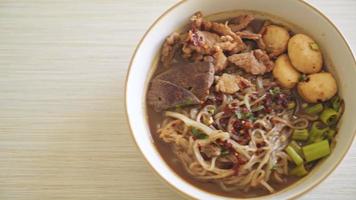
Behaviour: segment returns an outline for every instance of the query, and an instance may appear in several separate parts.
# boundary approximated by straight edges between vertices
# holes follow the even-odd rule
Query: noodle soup
[[[343,112],[343,101],[338,97],[336,81],[331,73],[327,72],[321,51],[317,43],[310,37],[302,33],[293,33],[290,28],[275,23],[271,20],[260,19],[251,14],[246,14],[220,21],[208,21],[199,11],[192,16],[185,30],[168,36],[162,47],[158,67],[152,80],[147,94],[148,112],[151,132],[158,150],[169,166],[183,178],[192,184],[209,192],[232,197],[253,197],[273,193],[286,187],[307,174],[320,160],[330,154],[330,147],[337,132],[336,125]]]

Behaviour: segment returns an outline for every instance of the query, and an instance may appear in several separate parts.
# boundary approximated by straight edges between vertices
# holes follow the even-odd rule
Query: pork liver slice
[[[214,67],[212,63],[208,62],[196,62],[194,63],[177,63],[172,65],[170,69],[158,75],[155,79],[156,80],[158,79],[168,81],[176,85],[184,88],[191,91],[199,100],[204,101],[209,93],[209,89],[213,83],[214,79]]]
[[[185,106],[189,105],[198,104],[200,103],[200,101],[192,92],[174,84],[170,82],[157,79],[159,80],[153,80],[151,84],[150,89],[147,95],[148,104],[152,106],[153,106],[154,110],[158,112],[165,110],[169,108],[180,106]]]

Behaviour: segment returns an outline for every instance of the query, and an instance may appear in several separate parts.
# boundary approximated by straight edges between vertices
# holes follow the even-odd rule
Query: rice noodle
[[[273,176],[277,182],[278,181],[280,183],[281,183],[285,182],[283,180],[277,172],[275,172],[274,171]]]
[[[204,145],[204,140],[196,140],[193,146],[194,154],[196,158],[199,163],[205,170],[217,173],[218,174],[230,173],[233,170],[229,170],[221,169],[215,166],[215,163],[216,159],[212,161],[211,162],[210,164],[205,161],[201,154],[199,150],[199,145]],[[207,141],[205,141],[206,145],[208,144]]]
[[[211,133],[213,130],[204,124],[200,123],[189,118],[179,113],[167,111],[165,114],[166,116],[176,118],[182,120],[187,126],[194,127],[199,129],[208,135],[211,134]]]
[[[258,76],[256,80],[257,89],[259,90],[263,90],[264,88],[263,84],[263,80],[261,76]]]
[[[250,134],[251,139],[248,145],[241,145],[234,140],[230,132],[224,132],[220,130],[215,130],[199,122],[200,118],[198,113],[196,121],[182,114],[174,112],[166,112],[166,116],[178,119],[166,123],[160,131],[160,136],[164,138],[166,142],[174,143],[179,146],[176,153],[185,166],[188,172],[198,179],[203,180],[221,180],[220,184],[224,190],[232,190],[237,188],[246,189],[260,185],[266,188],[268,191],[272,192],[275,190],[267,183],[272,172],[272,167],[277,168],[275,174],[278,170],[284,174],[288,174],[288,156],[282,151],[286,144],[280,140],[281,134],[284,127],[296,127],[292,124],[301,124],[304,120],[296,120],[292,122],[276,116],[266,116],[254,123],[261,125],[261,129],[254,129]],[[230,144],[233,149],[239,154],[245,157],[249,161],[240,167],[239,173],[245,175],[241,176],[234,176],[234,170],[230,169],[225,169],[219,168],[216,164],[218,157],[214,157],[209,161],[204,159],[200,151],[200,147],[208,146],[218,141],[224,141]],[[194,127],[202,131],[209,136],[205,139],[200,139],[194,140],[191,136],[187,137],[185,136],[188,131],[188,127]],[[213,117],[220,120],[224,113],[218,113]],[[184,122],[184,128],[177,129],[177,125],[183,125],[179,123]],[[257,144],[265,143],[264,147],[258,148]],[[207,114],[206,109],[202,109],[199,113]],[[274,126],[269,120],[277,122]],[[264,151],[256,154],[258,149]],[[232,116],[229,121],[236,118]],[[228,130],[232,129],[229,126]]]
[[[266,98],[266,94],[263,95],[256,100],[252,103],[251,102],[251,106],[252,106],[260,102],[264,99]]]
[[[309,123],[309,121],[307,119],[303,118],[299,118],[292,122],[281,118],[276,116],[272,118],[274,119],[273,120],[277,121],[284,124],[293,129],[304,129],[308,127]]]
[[[246,94],[244,97],[244,103],[246,107],[250,112],[251,110],[251,106],[249,102],[249,94]]]
[[[196,108],[194,108],[190,110],[190,118],[192,119],[196,119],[198,114],[198,109]]]
[[[271,193],[275,192],[274,191],[274,190],[268,183],[263,180],[261,180],[261,184]]]
[[[246,133],[249,136],[247,144],[237,142],[242,138],[247,136],[239,135],[241,130],[235,130],[235,122],[242,119],[235,112],[241,110],[241,106],[245,107],[250,112],[253,108],[256,113],[258,108],[268,95],[255,92],[251,87],[242,91],[234,96],[223,94],[221,106],[213,105],[207,105],[201,108],[193,107],[189,111],[183,110],[181,113],[168,111],[164,113],[167,117],[158,131],[163,141],[173,144],[175,153],[188,173],[197,179],[204,181],[212,181],[217,182],[224,191],[229,191],[237,189],[247,191],[251,188],[258,187],[262,187],[271,193],[276,190],[268,183],[272,178],[278,182],[283,182],[283,176],[288,175],[288,168],[289,156],[284,152],[284,148],[288,145],[288,139],[294,129],[303,129],[309,126],[309,118],[302,116],[295,116],[292,110],[284,110],[263,115],[253,122],[253,128]],[[231,151],[236,153],[223,157],[219,155],[223,152],[213,150],[223,144],[228,145]],[[208,136],[204,138],[196,138],[192,136],[191,130],[192,126]],[[260,82],[258,88],[264,89],[262,77],[256,80]],[[222,167],[221,162],[233,164],[234,167]],[[206,125],[206,119],[213,119],[213,124]],[[238,159],[245,159],[246,162],[239,163]],[[207,97],[215,101],[214,95]],[[206,149],[212,152],[205,152]]]

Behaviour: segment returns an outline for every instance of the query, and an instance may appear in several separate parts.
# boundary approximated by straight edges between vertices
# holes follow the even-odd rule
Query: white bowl
[[[186,182],[168,167],[156,149],[149,129],[145,103],[148,84],[152,74],[155,69],[154,64],[161,46],[166,36],[186,24],[190,16],[197,11],[201,11],[206,15],[234,10],[251,10],[273,15],[293,24],[305,33],[311,36],[319,43],[331,71],[336,75],[340,94],[345,101],[346,109],[339,125],[339,132],[336,137],[337,143],[331,155],[318,164],[308,175],[292,185],[274,194],[252,199],[289,199],[302,195],[326,178],[336,167],[341,161],[350,147],[354,138],[356,130],[356,121],[354,117],[356,110],[356,63],[352,51],[343,36],[327,17],[315,8],[301,0],[271,0],[267,1],[255,0],[196,0],[192,1],[182,1],[168,10],[153,23],[140,42],[132,58],[127,78],[126,89],[126,107],[129,122],[134,139],[145,158],[155,171],[168,183],[179,192],[187,197],[199,199],[229,199],[229,198],[216,195],[202,190]]]

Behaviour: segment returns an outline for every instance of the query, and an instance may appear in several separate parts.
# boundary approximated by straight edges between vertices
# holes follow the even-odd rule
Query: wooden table
[[[129,132],[124,113],[124,82],[129,60],[134,48],[149,25],[165,10],[178,0],[77,0],[42,0],[12,1],[2,0],[0,4],[0,161],[0,199],[176,199],[182,198],[172,191],[153,174],[135,146]],[[345,160],[327,180],[303,198],[308,199],[354,199],[356,192],[356,145],[353,145]],[[356,1],[350,0],[334,1],[311,0],[316,5],[329,16],[339,26],[354,49],[356,48]]]

